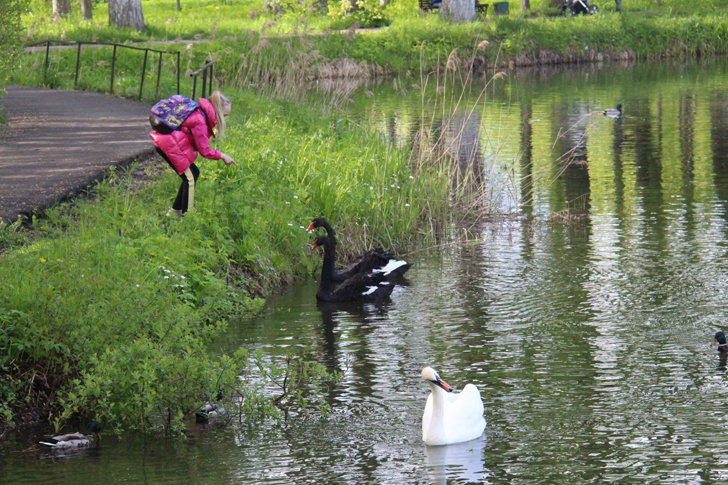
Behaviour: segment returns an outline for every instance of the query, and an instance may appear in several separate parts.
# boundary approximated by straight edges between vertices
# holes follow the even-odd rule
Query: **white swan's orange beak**
[[[314,224],[312,221],[311,223],[306,230],[306,232],[311,232],[314,228]]]
[[[434,383],[437,385],[447,392],[451,392],[455,389],[454,388],[441,379],[439,379]]]

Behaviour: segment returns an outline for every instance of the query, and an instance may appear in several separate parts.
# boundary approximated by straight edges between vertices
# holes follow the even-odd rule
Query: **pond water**
[[[445,133],[463,133],[458,142],[444,147],[463,164],[476,164],[485,184],[509,189],[491,194],[496,212],[517,210],[519,217],[500,217],[471,229],[471,241],[413,254],[407,284],[397,287],[389,304],[323,307],[315,302],[316,282],[310,281],[291,287],[284,295],[272,299],[261,317],[234,323],[223,346],[262,349],[275,359],[292,346],[311,348],[327,368],[347,371],[342,382],[330,390],[331,415],[213,429],[191,426],[187,442],[106,438],[100,448],[61,455],[38,449],[38,436],[17,436],[0,446],[0,483],[374,483],[391,484],[464,483],[521,484],[586,483],[717,483],[728,480],[728,382],[725,358],[719,357],[712,339],[728,315],[728,64],[715,62],[708,64],[626,66],[604,65],[577,69],[520,71],[489,85],[485,108],[474,101],[482,89],[474,87],[445,118],[421,109],[421,93],[409,82],[362,89],[349,116],[380,129],[395,143],[412,143],[419,126]],[[428,389],[418,374],[424,365],[431,365],[456,389],[473,382],[481,390],[488,425],[483,439],[457,446],[426,448],[421,441],[420,421]],[[615,120],[589,112],[612,107],[623,104],[624,116]],[[552,214],[566,212],[590,214],[573,223]]]

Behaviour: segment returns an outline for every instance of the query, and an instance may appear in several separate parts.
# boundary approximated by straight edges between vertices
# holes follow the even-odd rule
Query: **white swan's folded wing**
[[[463,391],[458,394],[456,399],[449,407],[448,414],[453,420],[447,432],[453,434],[453,442],[466,441],[474,439],[481,436],[486,426],[486,422],[484,418],[484,408],[479,391],[476,386],[469,384],[464,387]]]

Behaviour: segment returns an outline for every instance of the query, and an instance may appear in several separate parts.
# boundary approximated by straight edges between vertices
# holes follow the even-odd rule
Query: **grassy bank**
[[[489,66],[510,66],[618,59],[654,59],[666,57],[691,57],[722,54],[728,51],[728,12],[722,9],[688,15],[665,12],[649,15],[604,13],[588,17],[568,18],[540,16],[531,19],[520,15],[503,16],[468,24],[450,25],[433,15],[413,16],[409,3],[392,3],[392,12],[401,11],[388,28],[355,33],[346,31],[319,35],[300,35],[300,30],[285,27],[290,13],[259,27],[258,18],[245,20],[238,10],[238,29],[222,29],[220,22],[211,32],[198,22],[164,37],[187,35],[199,30],[196,36],[208,41],[199,43],[177,43],[160,48],[183,51],[183,93],[192,93],[188,74],[210,58],[216,60],[216,81],[218,85],[238,87],[263,86],[284,93],[292,86],[298,87],[315,79],[350,77],[370,77],[394,74],[400,76],[443,70],[449,60],[459,61],[461,68],[485,69]],[[27,54],[12,77],[11,82],[65,88],[73,86],[76,54],[73,49],[51,53],[49,76],[42,76],[43,53]],[[80,88],[107,91],[110,78],[110,51],[106,49],[89,49],[83,52]],[[117,66],[116,91],[130,96],[137,95],[143,53],[124,53]],[[67,39],[114,40],[157,37],[141,33],[124,32],[105,27],[97,33],[84,22],[68,20]],[[171,94],[175,64],[167,58],[163,66],[163,95]],[[151,61],[147,70],[146,92],[152,100],[156,65]],[[63,21],[42,32],[44,38],[58,36],[57,28]],[[312,29],[313,21],[307,23],[310,29],[318,31],[325,26],[325,16],[309,16],[320,20],[317,29]],[[268,35],[275,32],[291,34],[286,36]],[[479,49],[485,39],[489,47]]]
[[[218,358],[209,355],[205,343],[225,329],[225,315],[258,310],[262,301],[253,297],[274,292],[282,283],[316,271],[321,256],[308,250],[312,237],[303,230],[315,215],[326,215],[342,234],[342,247],[353,253],[376,242],[397,251],[415,241],[426,240],[431,231],[422,222],[441,219],[449,191],[449,176],[436,166],[412,165],[405,153],[391,148],[381,136],[364,131],[342,120],[312,115],[307,109],[242,93],[229,92],[235,107],[225,139],[216,146],[237,159],[240,169],[203,160],[196,198],[196,209],[182,220],[165,216],[180,179],[169,170],[141,191],[122,173],[95,187],[96,198],[48,211],[47,218],[36,221],[34,233],[0,238],[5,247],[0,268],[0,369],[0,409],[5,423],[21,417],[63,422],[74,416],[96,418],[108,428],[176,427],[217,389],[244,391],[237,380],[247,360],[244,353]],[[0,235],[8,236],[8,225],[2,225]]]

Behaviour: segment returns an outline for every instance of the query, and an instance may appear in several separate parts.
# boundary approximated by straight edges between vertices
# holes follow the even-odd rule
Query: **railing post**
[[[47,71],[49,62],[49,58],[50,40],[46,40],[46,49],[44,65],[44,81],[47,74]]]
[[[177,94],[180,94],[180,72],[181,68],[180,63],[180,58],[181,54],[178,50],[177,55]]]
[[[77,86],[78,78],[79,77],[80,61],[81,48],[82,44],[81,42],[78,42],[77,59],[76,64],[76,68],[74,86],[74,90]]]
[[[155,99],[159,97],[159,89],[161,73],[162,63],[162,57],[163,53],[161,52],[159,53],[158,70],[157,83]]]
[[[208,97],[211,96],[212,92],[213,76],[213,72],[214,64],[211,64],[210,67],[210,71],[209,90]]]
[[[114,45],[113,50],[111,68],[111,77],[110,90],[110,94],[113,94],[114,85],[113,87],[114,80],[115,60],[117,45]]]
[[[139,95],[139,101],[141,101],[142,97],[143,90],[144,80],[148,55],[149,50],[145,48],[145,53],[144,57],[143,66],[141,74],[140,90]]]
[[[201,97],[205,97],[206,95],[207,73],[207,68],[205,68],[202,73],[203,81],[202,79],[202,84]]]
[[[192,98],[190,99],[194,100],[195,96],[196,88],[197,76],[194,76],[193,79],[193,85]]]

